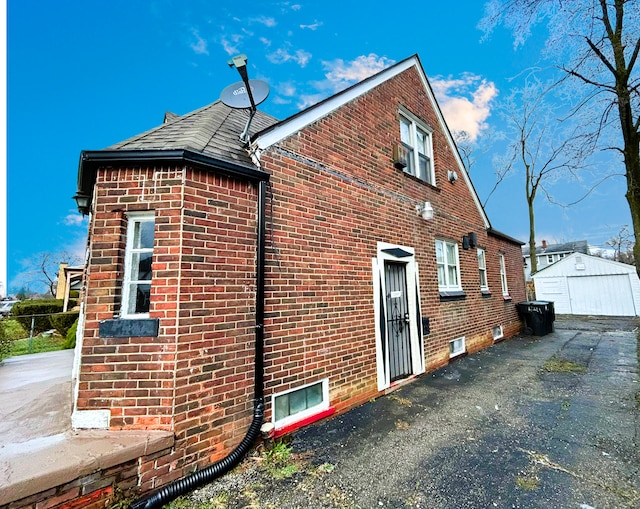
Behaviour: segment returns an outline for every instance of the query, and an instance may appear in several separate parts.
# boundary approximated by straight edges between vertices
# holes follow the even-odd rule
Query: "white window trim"
[[[480,289],[483,291],[488,291],[489,289],[488,282],[488,278],[486,264],[486,252],[482,247],[477,249],[478,258],[479,274],[482,270],[484,273],[484,285],[480,277]],[[483,266],[480,266],[480,253],[482,253]]]
[[[445,269],[444,273],[446,281],[446,285],[441,285],[438,280],[438,287],[440,291],[462,291],[460,268],[460,260],[458,247],[458,243],[436,238],[436,243],[443,243],[443,249]],[[455,246],[455,251],[457,280],[457,284],[455,285],[450,284],[449,279],[448,267],[449,265],[447,257],[447,244]],[[437,256],[437,247],[436,250],[436,269],[438,265]]]
[[[494,341],[504,338],[504,334],[502,325],[498,325],[494,327],[493,326],[492,333]]]
[[[465,336],[458,338],[449,341],[449,347],[450,353],[449,357],[452,358],[462,355],[466,352],[466,340]],[[452,352],[451,347],[454,344],[454,349]]]
[[[412,175],[421,180],[430,184],[431,185],[436,186],[434,161],[433,150],[433,130],[428,127],[413,115],[403,109],[398,113],[403,119],[409,123],[411,142],[413,166],[416,173],[419,171],[419,157],[417,147],[417,128],[420,128],[427,136],[427,154],[424,154],[429,158],[430,164],[430,175],[425,175],[423,179],[419,175],[410,173],[406,168],[405,172]]]
[[[506,266],[504,254],[499,253],[500,274],[501,284],[503,296],[508,296],[509,294],[508,287],[506,270]]]
[[[278,429],[300,421],[329,409],[329,379],[327,378],[301,386],[274,394],[271,397],[272,419],[275,428]],[[276,421],[275,416],[275,406],[276,398],[288,394],[303,390],[316,384],[322,383],[322,403],[297,413]]]
[[[132,259],[132,252],[134,233],[134,224],[138,222],[144,222],[155,221],[155,212],[132,212],[127,214],[128,221],[127,224],[127,234],[125,255],[124,272],[122,287],[122,294],[120,318],[148,318],[150,313],[128,313],[129,305],[131,297],[130,292],[130,279]]]

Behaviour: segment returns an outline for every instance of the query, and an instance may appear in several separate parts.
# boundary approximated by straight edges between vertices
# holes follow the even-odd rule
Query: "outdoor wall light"
[[[421,205],[416,205],[416,213],[422,216],[423,219],[428,220],[433,219],[434,215],[434,210],[430,202],[426,201]]]
[[[77,204],[78,211],[84,216],[89,214],[89,199],[90,199],[89,195],[79,190],[73,198]]]
[[[458,175],[456,171],[452,170],[448,170],[448,179],[450,183],[453,183],[458,180]]]

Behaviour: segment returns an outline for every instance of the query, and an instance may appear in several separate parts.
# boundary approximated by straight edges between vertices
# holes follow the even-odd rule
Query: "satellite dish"
[[[223,103],[232,108],[242,109],[251,107],[251,103],[245,83],[241,81],[225,87],[220,95],[220,99]],[[264,101],[267,97],[269,93],[269,87],[267,83],[261,80],[249,80],[249,84],[254,101],[256,106]]]

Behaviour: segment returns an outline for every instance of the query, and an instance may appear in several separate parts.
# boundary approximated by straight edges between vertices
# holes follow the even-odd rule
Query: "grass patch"
[[[41,335],[34,337],[31,342],[28,338],[12,341],[10,356],[16,356],[28,354],[55,351],[64,349],[65,338],[56,334],[49,335],[41,334]]]
[[[2,333],[9,339],[13,341],[24,338],[29,336],[29,332],[25,331],[21,324],[15,319],[6,318],[1,320],[0,321],[0,326],[2,329]]]
[[[560,359],[552,357],[543,364],[542,369],[547,372],[551,372],[578,373],[584,373],[588,370],[585,366],[571,361]]]
[[[291,477],[299,471],[298,465],[293,461],[292,452],[290,445],[283,441],[279,441],[274,444],[272,448],[266,452],[264,456],[265,458],[264,464],[268,473],[275,479],[283,479]]]
[[[524,489],[530,491],[536,490],[539,486],[539,478],[532,476],[523,477],[519,475],[516,479],[516,484],[519,488]]]

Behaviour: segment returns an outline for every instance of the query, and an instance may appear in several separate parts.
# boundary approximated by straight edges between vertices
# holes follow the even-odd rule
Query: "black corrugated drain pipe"
[[[230,471],[237,466],[253,445],[260,434],[260,430],[264,417],[263,359],[264,341],[264,278],[265,256],[265,221],[266,181],[260,181],[258,191],[258,211],[256,297],[255,354],[254,399],[254,411],[253,420],[245,436],[239,445],[224,458],[205,468],[169,484],[153,494],[135,501],[130,505],[130,509],[152,509],[161,507],[165,504],[208,483]]]

